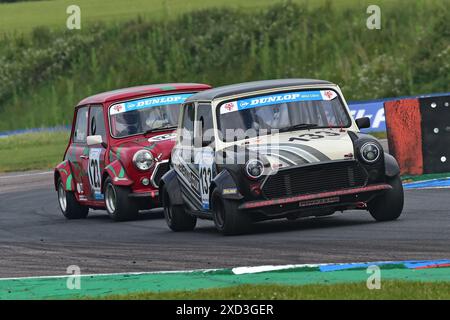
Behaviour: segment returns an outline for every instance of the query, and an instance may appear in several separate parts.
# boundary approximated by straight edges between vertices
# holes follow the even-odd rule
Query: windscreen
[[[109,112],[111,131],[112,136],[118,138],[144,133],[153,130],[158,130],[166,128],[170,129],[177,126],[181,105],[193,93],[182,94],[159,96],[125,102],[110,106]]]
[[[315,91],[301,91],[278,93],[241,99],[221,104],[218,110],[218,121],[221,135],[225,141],[229,141],[243,139],[233,134],[233,130],[237,132],[250,132],[249,137],[267,134],[275,130],[282,131],[291,131],[298,130],[303,126],[308,129],[308,126],[320,128],[347,127],[351,126],[351,120],[337,93],[332,90],[319,90]]]

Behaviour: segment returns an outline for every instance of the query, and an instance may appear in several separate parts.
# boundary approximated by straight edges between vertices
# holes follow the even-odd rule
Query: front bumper
[[[239,207],[240,210],[249,210],[265,208],[272,208],[277,207],[278,211],[283,208],[287,210],[291,210],[295,209],[299,210],[306,207],[315,207],[325,205],[341,206],[347,204],[368,201],[374,193],[376,193],[388,190],[393,188],[388,184],[375,184],[369,186],[345,189],[335,191],[310,194],[281,198],[266,200],[251,201],[242,203]],[[326,199],[338,198],[338,201],[332,202]],[[309,201],[311,205],[307,205]]]
[[[137,203],[138,207],[142,210],[154,208],[160,206],[159,197],[159,193],[158,189],[153,191],[147,192],[137,192],[131,193],[127,196]]]
[[[131,198],[158,198],[159,194],[159,191],[157,190],[150,192],[140,192],[130,193],[128,196]]]

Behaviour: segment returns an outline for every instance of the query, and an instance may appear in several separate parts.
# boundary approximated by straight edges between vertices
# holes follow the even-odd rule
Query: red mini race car
[[[69,219],[78,219],[87,217],[90,208],[97,209],[106,209],[111,218],[118,221],[134,219],[140,210],[159,206],[158,195],[158,186],[160,178],[168,171],[168,160],[175,142],[176,129],[181,105],[188,97],[197,92],[209,89],[210,86],[202,84],[161,84],[129,88],[99,94],[82,100],[75,109],[70,141],[64,156],[64,161],[55,168],[54,181],[60,208],[65,217]]]

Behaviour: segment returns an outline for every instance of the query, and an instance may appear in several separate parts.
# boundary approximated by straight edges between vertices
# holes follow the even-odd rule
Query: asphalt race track
[[[68,265],[78,265],[83,273],[135,272],[264,265],[269,264],[286,264],[359,262],[385,260],[409,260],[442,259],[450,257],[450,189],[418,190],[407,191],[404,214],[398,221],[381,223],[374,222],[368,213],[360,211],[340,213],[330,217],[294,221],[280,220],[256,224],[252,233],[244,236],[224,237],[215,231],[212,222],[200,221],[195,232],[173,233],[167,228],[160,209],[144,213],[138,221],[119,223],[111,222],[104,211],[91,211],[89,219],[68,221],[60,213],[52,183],[52,174],[42,173],[0,175],[0,277],[9,277],[51,275],[65,275]]]

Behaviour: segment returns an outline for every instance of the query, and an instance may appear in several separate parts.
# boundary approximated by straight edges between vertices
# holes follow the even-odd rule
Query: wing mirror
[[[92,136],[87,136],[86,141],[88,146],[97,145],[101,144],[105,149],[107,146],[107,145],[103,140],[101,135],[90,135]]]
[[[360,129],[370,128],[371,124],[370,122],[370,118],[366,117],[362,117],[355,120],[358,127]]]

